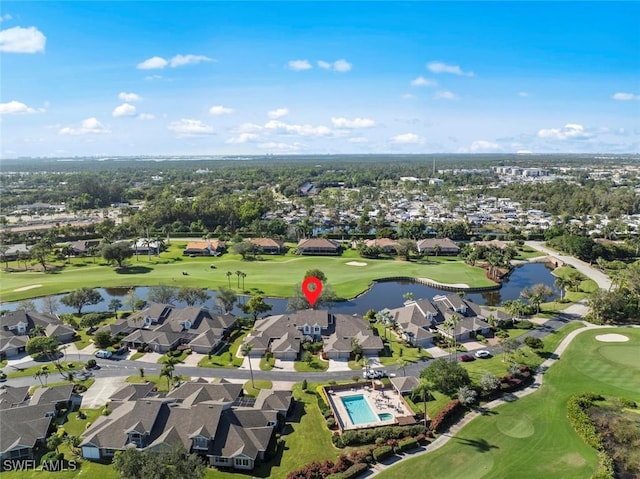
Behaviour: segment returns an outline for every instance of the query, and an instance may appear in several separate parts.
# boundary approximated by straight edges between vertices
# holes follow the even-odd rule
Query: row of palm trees
[[[246,278],[247,274],[242,271],[238,270],[234,272],[238,280],[237,287],[240,288],[240,282],[242,279],[242,288],[244,291],[244,279]],[[230,284],[231,278],[232,277],[234,273],[230,271],[227,271],[226,274],[228,281],[229,288],[231,288]]]

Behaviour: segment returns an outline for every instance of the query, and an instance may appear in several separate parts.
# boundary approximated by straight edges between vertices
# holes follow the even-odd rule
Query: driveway
[[[295,371],[295,361],[291,360],[285,360],[275,359],[274,368],[273,367],[274,370],[283,371]]]
[[[150,352],[145,354],[141,357],[136,360],[137,361],[151,363],[158,363],[159,359],[164,356],[162,354],[153,352]]]
[[[197,367],[199,362],[200,361],[208,355],[192,352],[191,354],[187,355],[184,361],[183,362],[185,366],[190,366]]]
[[[429,353],[433,358],[438,358],[448,356],[449,354],[448,352],[436,346],[430,348],[426,348],[425,351]]]
[[[94,383],[83,395],[81,406],[84,409],[92,409],[97,408],[107,403],[110,396],[126,382],[124,377],[110,377],[106,378],[96,378]]]
[[[329,359],[329,362],[328,371],[351,371],[351,369],[348,365],[348,360],[346,359],[336,359],[338,360]]]
[[[581,273],[587,277],[595,281],[601,289],[610,290],[612,285],[611,279],[605,274],[596,268],[585,262],[574,257],[562,254],[544,246],[542,242],[536,241],[526,241],[525,244],[530,247],[546,254],[552,258],[556,258],[564,263],[572,266]]]

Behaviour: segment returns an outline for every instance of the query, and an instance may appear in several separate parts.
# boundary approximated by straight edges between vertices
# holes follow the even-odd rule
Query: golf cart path
[[[530,247],[546,254],[550,257],[558,259],[564,263],[572,266],[581,273],[587,277],[595,281],[600,288],[609,291],[612,286],[612,281],[608,276],[598,269],[583,261],[571,256],[565,255],[544,246],[543,242],[535,241],[526,241],[525,244]]]
[[[518,398],[526,396],[536,391],[541,387],[545,373],[554,363],[560,359],[560,356],[577,335],[585,331],[597,329],[616,329],[616,326],[600,325],[595,325],[582,321],[585,327],[571,332],[566,336],[551,355],[549,359],[545,360],[537,369],[533,377],[533,383],[527,387],[513,393],[507,394],[482,406],[467,414],[458,422],[445,431],[432,442],[416,451],[410,451],[403,454],[399,458],[396,456],[391,458],[392,463],[387,464],[381,463],[377,463],[365,473],[359,477],[366,478],[375,476],[392,466],[402,461],[434,451],[442,447],[454,437],[457,433],[474,419],[499,406],[517,400]]]

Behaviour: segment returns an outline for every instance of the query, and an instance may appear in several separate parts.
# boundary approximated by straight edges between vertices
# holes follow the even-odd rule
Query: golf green
[[[640,348],[640,329],[628,328],[583,329],[574,339],[562,356],[546,373],[543,384],[538,391],[490,411],[472,421],[444,446],[432,452],[399,462],[382,473],[380,477],[384,479],[414,477],[423,479],[486,478],[511,478],[526,479],[551,478],[580,479],[591,477],[598,464],[596,451],[579,438],[567,420],[566,402],[571,395],[580,392],[593,392],[607,396],[624,397],[640,403],[640,363],[637,359]],[[613,332],[626,335],[630,341],[622,343],[602,343],[594,337],[604,332]]]

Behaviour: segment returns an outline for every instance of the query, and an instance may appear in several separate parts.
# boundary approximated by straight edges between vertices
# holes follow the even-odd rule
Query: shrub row
[[[368,429],[344,431],[342,435],[334,435],[332,438],[334,444],[338,447],[342,447],[367,444],[373,444],[379,437],[383,442],[392,439],[398,439],[411,436],[411,437],[426,433],[427,427],[420,425],[414,425],[412,426],[390,426]]]
[[[395,452],[398,453],[416,448],[417,446],[418,448],[418,442],[416,438],[408,438],[401,441],[399,441],[395,449]]]
[[[599,467],[597,471],[593,474],[592,479],[614,479],[615,475],[613,461],[611,457],[604,448],[603,437],[598,431],[595,425],[586,411],[593,405],[594,401],[599,401],[604,399],[602,396],[591,393],[582,393],[570,397],[567,404],[567,415],[569,421],[578,435],[590,446],[598,450]]]
[[[373,450],[373,457],[375,461],[379,462],[385,459],[394,455],[394,451],[393,447],[389,445],[385,445],[377,448]]]
[[[335,473],[328,476],[327,475],[327,479],[352,479],[358,476],[364,472],[368,469],[369,465],[365,463],[356,463],[348,468],[346,471],[339,473]]]
[[[355,451],[350,454],[343,454],[339,456],[335,463],[329,460],[322,462],[315,461],[287,474],[287,479],[315,479],[321,477],[353,478],[368,468],[368,465],[373,459],[369,451],[360,450],[362,451]],[[349,475],[345,474],[349,471]]]
[[[590,407],[592,406],[594,401],[603,398],[589,393],[581,393],[583,394],[574,395],[569,398],[567,405],[567,416],[570,423],[578,435],[589,445],[597,450],[601,450],[603,446],[602,441],[602,437],[586,411]]]
[[[431,431],[440,432],[450,425],[456,417],[456,416],[462,412],[463,408],[461,402],[457,399],[456,399],[449,402],[435,417],[431,422],[430,427]]]

